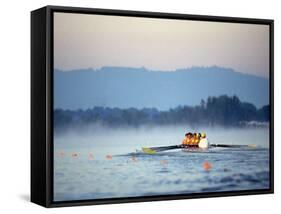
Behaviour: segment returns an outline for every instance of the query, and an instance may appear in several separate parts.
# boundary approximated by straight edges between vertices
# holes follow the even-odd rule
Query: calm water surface
[[[56,201],[127,197],[155,195],[206,192],[214,192],[256,189],[269,189],[269,136],[268,129],[204,129],[211,143],[240,144],[256,144],[257,148],[239,149],[222,149],[214,148],[207,151],[196,151],[184,152],[180,150],[173,150],[152,155],[148,155],[135,151],[147,146],[158,146],[179,144],[185,132],[185,127],[174,127],[148,128],[115,130],[94,129],[84,132],[67,133],[55,136],[54,141],[54,200]],[[205,166],[207,162],[209,167]]]

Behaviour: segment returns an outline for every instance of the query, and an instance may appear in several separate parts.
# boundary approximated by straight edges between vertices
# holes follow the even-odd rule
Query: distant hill
[[[201,99],[205,99],[210,96],[218,96],[224,94],[231,96],[237,95],[241,101],[253,103],[259,108],[265,105],[269,104],[269,80],[265,78],[236,72],[234,70],[213,66],[215,67],[194,67],[186,69],[180,69],[170,72],[166,71],[152,71],[145,68],[115,67],[104,67],[97,70],[89,69],[85,69],[69,71],[63,71],[55,70],[54,75],[54,102],[55,108],[72,109],[70,110],[92,108],[95,106],[100,106],[126,108],[135,107],[135,108],[154,107],[160,110],[165,110],[176,107],[180,105],[187,105],[192,106],[200,104]]]

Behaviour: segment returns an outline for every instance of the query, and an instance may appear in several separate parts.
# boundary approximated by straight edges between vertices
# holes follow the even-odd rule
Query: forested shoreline
[[[192,126],[200,126],[198,125],[211,126],[238,127],[242,127],[252,121],[263,123],[269,122],[270,110],[270,106],[268,105],[258,108],[253,104],[245,102],[241,102],[237,96],[231,96],[224,95],[217,97],[209,97],[205,100],[201,100],[200,105],[194,106],[180,106],[164,111],[160,111],[155,108],[145,108],[141,109],[133,108],[122,109],[120,108],[98,107],[93,107],[92,109],[82,110],[74,110],[54,109],[54,125],[55,131],[65,130],[63,129],[87,126],[93,124],[103,125],[109,127],[138,127],[144,125],[180,125],[184,124]]]

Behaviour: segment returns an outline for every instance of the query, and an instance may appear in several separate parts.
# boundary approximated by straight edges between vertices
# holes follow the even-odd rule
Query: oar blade
[[[147,148],[143,147],[142,150],[145,154],[151,154],[149,155],[156,154],[156,151],[150,148]]]
[[[243,145],[227,144],[210,144],[210,147],[215,147],[230,148],[254,148],[252,149],[257,148],[257,145],[255,144],[250,144],[246,145],[248,144]]]

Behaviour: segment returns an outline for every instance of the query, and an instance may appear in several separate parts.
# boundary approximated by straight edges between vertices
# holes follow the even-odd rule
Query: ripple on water
[[[153,155],[134,154],[136,162],[131,160],[132,154],[113,156],[112,160],[99,160],[91,162],[85,169],[85,162],[77,160],[66,159],[58,159],[59,163],[54,169],[55,200],[64,200],[87,199],[121,197],[135,196],[156,194],[178,194],[187,193],[224,191],[268,188],[269,184],[268,152],[263,150],[253,152],[249,150],[241,154],[237,151],[226,150],[222,151],[207,153],[196,153],[178,152]],[[208,161],[213,167],[206,172],[203,167],[204,161]],[[240,160],[243,156],[243,161]]]

